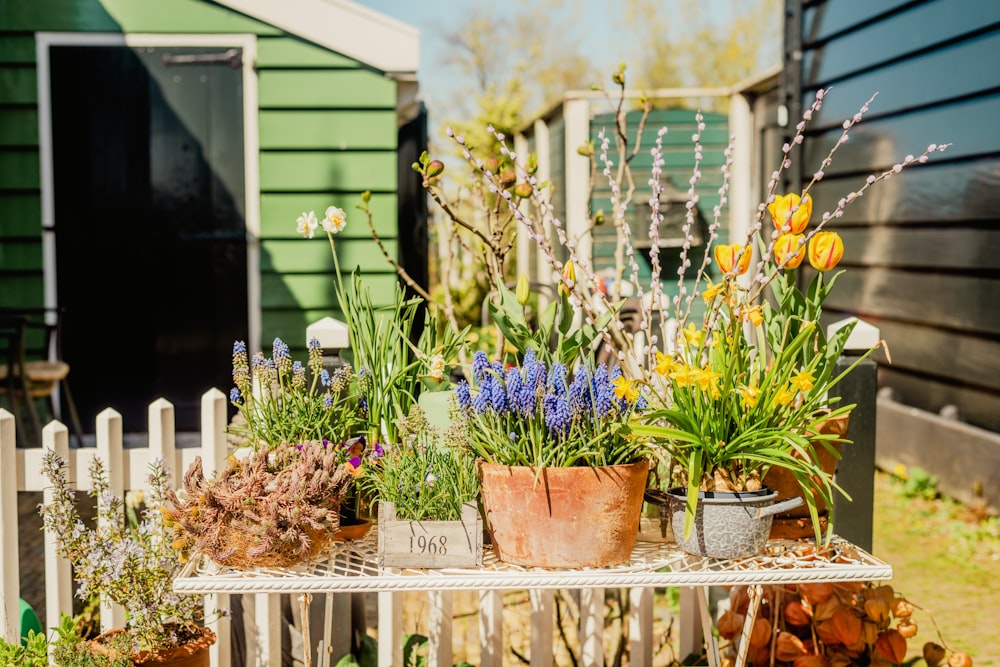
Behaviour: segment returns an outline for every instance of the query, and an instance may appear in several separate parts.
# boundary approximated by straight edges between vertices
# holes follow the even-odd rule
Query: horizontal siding
[[[942,383],[957,375],[962,377],[964,384],[992,391],[1000,391],[1000,356],[994,354],[996,342],[988,338],[942,330],[938,328],[883,319],[866,318],[866,321],[879,328],[881,337],[887,342],[891,358],[891,368],[898,373],[904,372],[935,378]],[[927,349],[942,350],[943,354],[927,355]]]
[[[836,50],[837,58],[824,59],[824,46],[808,49],[812,41],[806,32],[808,54],[803,58],[804,84],[809,87],[838,80],[853,72],[870,69],[874,64],[907,58],[912,60],[900,71],[919,66],[920,58],[911,58],[914,52],[958,39],[965,35],[978,33],[1000,22],[1000,2],[966,2],[960,11],[955,11],[953,4],[947,0],[938,0],[916,5],[890,15],[883,15],[883,20],[866,22],[862,27],[831,41],[830,48]],[[960,58],[961,47],[942,55],[953,58]],[[954,78],[971,78],[971,72],[956,71]],[[976,68],[975,73],[981,76],[984,72]]]
[[[40,270],[37,275],[33,274],[23,275],[15,273],[4,273],[0,279],[0,308],[34,308],[44,303],[43,287]]]
[[[20,108],[0,107],[0,147],[38,147],[38,116],[37,109],[29,107]]]
[[[997,301],[986,296],[1000,293],[1000,278],[987,278],[920,271],[905,271],[875,267],[850,266],[841,277],[825,303],[831,309],[855,312],[864,319],[868,315],[985,335],[1000,335],[1000,311],[995,306]],[[916,304],[914,296],[920,296]]]
[[[995,90],[1000,86],[1000,68],[971,66],[970,63],[993,62],[1000,51],[1000,29],[963,42],[944,47],[941,52],[923,53],[907,60],[882,67],[834,84],[829,95],[824,100],[823,107],[814,117],[812,127],[839,126],[843,119],[853,116],[867,99],[878,93],[871,106],[871,117],[897,113],[916,108],[939,104],[943,101]],[[938,68],[949,73],[935,80],[933,96],[928,91],[927,71]],[[816,86],[824,86],[825,82],[819,81]]]
[[[355,60],[329,51],[310,43],[289,35],[265,36],[258,40],[257,57],[257,66],[263,68],[288,68],[297,69],[320,68],[355,68],[359,65]]]
[[[959,271],[984,275],[1000,272],[1000,226],[989,229],[957,227],[916,227],[887,226],[839,230],[848,253],[847,257],[852,263],[890,268],[919,268],[943,271]]]
[[[361,202],[360,193],[331,194],[299,193],[266,193],[261,197],[261,234],[269,238],[301,238],[297,231],[296,220],[301,213],[313,211],[322,219],[328,206],[336,206],[344,209],[347,219],[347,225],[337,238],[370,238],[370,232],[363,212],[356,208]],[[383,193],[372,195],[369,204],[376,232],[383,238],[394,238],[397,233],[397,198],[395,194]]]
[[[841,197],[863,184],[867,175],[889,169],[909,154],[918,155],[930,144],[952,143],[947,152],[934,154],[929,164],[911,168],[873,187],[831,227],[843,232],[846,248],[843,274],[825,306],[829,314],[855,314],[877,325],[890,346],[892,364],[880,360],[880,385],[891,387],[900,402],[933,412],[953,404],[964,422],[1000,431],[1000,314],[996,307],[1000,283],[1000,137],[995,125],[1000,113],[1000,70],[993,66],[1000,51],[1000,3],[959,0],[810,0],[803,3],[803,42],[801,46],[803,104],[809,104],[817,87],[832,87],[809,127],[802,157],[793,156],[805,182],[838,140],[842,120],[852,117],[869,97],[878,92],[867,115],[837,152],[823,180],[813,188],[814,212],[832,211]]]
[[[354,152],[334,151],[312,152],[281,152],[270,151],[261,153],[260,164],[261,191],[352,191],[361,192],[366,190],[381,191],[395,191],[397,180],[395,152]]]
[[[7,190],[38,190],[40,186],[39,157],[37,149],[28,149],[12,148],[10,149],[0,149],[0,191]]]
[[[335,290],[335,281],[332,275],[283,275],[271,273],[262,275],[262,307],[268,309],[335,310],[336,301]],[[364,282],[370,286],[376,305],[389,305],[397,279],[394,273],[381,274],[369,273],[364,276]]]
[[[395,135],[397,122],[395,109],[379,110],[322,110],[314,111],[292,110],[264,110],[259,113],[261,149],[317,149],[362,150],[380,149],[394,151],[396,147]]]
[[[1000,156],[955,163],[940,163],[950,152],[935,155],[935,162],[909,169],[878,186],[846,208],[843,217],[836,222],[838,226],[862,224],[895,225],[914,223],[950,223],[967,222],[979,225],[996,221],[1000,205]],[[864,176],[853,174],[849,176],[826,178],[811,190],[815,212],[834,210],[839,199],[863,183]]]
[[[33,105],[37,104],[36,70],[34,65],[14,64],[8,64],[0,67],[0,105],[6,106],[11,105]]]
[[[334,264],[329,243],[325,236],[311,239],[271,240],[261,244],[261,270],[291,274],[319,273],[334,276]],[[338,239],[335,244],[338,260],[345,276],[356,266],[367,267],[378,267],[381,262],[386,270],[391,270],[389,265],[375,243],[368,238],[364,239]],[[397,257],[397,244],[395,240],[386,241],[386,247],[392,257]]]
[[[0,188],[0,237],[23,236],[40,236],[40,200],[37,194],[27,193],[5,192]]]
[[[994,119],[1000,117],[1000,93],[973,98],[945,106],[915,111],[906,115],[865,122],[851,131],[849,140],[837,150],[831,166],[825,170],[826,175],[834,178],[837,174],[881,171],[890,168],[909,154],[917,155],[931,144],[952,143],[945,153],[934,153],[933,161],[985,156],[1000,151],[1000,132],[996,131]],[[810,171],[818,167],[835,143],[840,134],[840,129],[814,136],[805,146],[805,160],[802,166]]]
[[[259,101],[261,109],[274,108],[396,108],[396,83],[377,73],[365,70],[312,70],[262,69],[259,73]]]
[[[948,405],[958,408],[958,418],[963,422],[1000,433],[1000,398],[995,392],[967,386],[963,384],[943,382],[918,374],[898,372],[892,367],[881,367],[879,373],[879,381],[881,385],[891,387],[895,399],[901,403],[936,413]],[[943,447],[949,443],[938,443]]]
[[[39,267],[42,260],[42,250],[40,239],[13,239],[0,236],[0,264],[5,271],[22,272],[28,275],[40,274]]]
[[[868,0],[837,0],[833,2],[821,2],[815,7],[807,8],[803,13],[803,34],[809,41],[818,41],[840,32],[852,31],[864,25],[876,17],[894,12],[904,5],[910,4],[914,0],[882,0],[875,2]]]

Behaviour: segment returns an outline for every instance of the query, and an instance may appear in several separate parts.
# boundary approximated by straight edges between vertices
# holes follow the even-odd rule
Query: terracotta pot
[[[373,523],[372,518],[355,518],[346,523],[341,518],[341,522],[333,538],[336,541],[348,541],[359,540],[366,536],[371,530]]]
[[[792,474],[786,468],[772,467],[762,480],[764,486],[778,492],[777,502],[794,497],[803,497],[803,504],[792,510],[775,514],[770,536],[775,539],[796,539],[814,536],[815,532],[801,487]],[[820,428],[820,434],[834,434],[842,438],[847,434],[849,423],[849,415],[842,416],[824,421]],[[824,446],[817,445],[817,454],[820,465],[824,472],[830,475],[835,473],[839,459],[829,452]],[[816,505],[824,531],[828,509],[825,502],[820,498],[816,498]],[[842,443],[832,443],[835,450],[840,453]]]
[[[209,654],[209,647],[216,642],[216,634],[208,628],[202,628],[201,633],[197,638],[180,647],[165,649],[153,652],[144,651],[132,655],[132,664],[137,665],[146,665],[158,667],[210,667]],[[104,645],[106,640],[126,630],[119,628],[114,628],[107,631],[90,641],[91,649],[97,652],[106,654],[112,652]]]
[[[571,568],[578,567],[599,567],[629,562],[636,539],[648,471],[648,461],[643,460],[636,463],[613,466],[556,468],[536,468],[479,463],[484,514],[493,549],[501,561],[526,566]]]

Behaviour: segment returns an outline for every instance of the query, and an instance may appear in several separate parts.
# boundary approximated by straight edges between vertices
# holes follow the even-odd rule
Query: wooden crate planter
[[[482,565],[483,551],[483,534],[482,519],[475,502],[464,503],[461,521],[425,521],[397,520],[394,503],[380,503],[378,514],[378,562],[380,567],[421,568],[477,567]]]

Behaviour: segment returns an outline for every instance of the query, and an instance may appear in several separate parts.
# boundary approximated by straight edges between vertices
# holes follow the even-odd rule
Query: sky
[[[453,98],[453,93],[463,85],[455,71],[442,63],[451,46],[442,35],[461,25],[471,9],[483,0],[353,0],[359,4],[389,16],[418,29],[420,34],[420,62],[418,77],[423,97],[433,116],[440,106]],[[506,0],[498,5],[548,7],[551,11],[548,18],[553,30],[558,30],[570,11],[582,13],[584,20],[580,22],[587,35],[607,35],[607,48],[593,50],[587,43],[580,46],[602,71],[610,75],[621,62],[628,62],[636,55],[628,51],[632,44],[615,29],[621,9],[621,0],[564,0],[560,2],[548,2],[536,0]],[[697,0],[712,16],[713,20],[718,20],[725,0]]]

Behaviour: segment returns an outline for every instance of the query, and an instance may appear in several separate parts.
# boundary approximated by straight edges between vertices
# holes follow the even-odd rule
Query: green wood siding
[[[357,209],[362,191],[371,190],[374,226],[392,251],[396,252],[397,220],[397,84],[367,64],[317,46],[284,31],[205,0],[33,0],[29,2],[0,2],[0,282],[0,306],[42,305],[42,271],[35,41],[31,33],[38,31],[257,35],[257,57],[260,164],[260,228],[263,341],[268,342],[276,335],[285,336],[294,349],[305,349],[304,326],[325,315],[337,315],[328,244],[320,238],[308,243],[296,235],[295,220],[303,211],[314,210],[321,217],[327,206],[338,205],[348,213],[348,225],[338,245],[345,266],[360,264],[376,296],[389,295],[394,276],[371,238],[363,214]]]
[[[260,160],[261,191],[358,191],[370,190],[393,191],[396,186],[396,158],[393,152],[346,152],[342,151],[302,152],[263,151]]]
[[[694,148],[691,138],[696,131],[695,110],[685,109],[653,110],[646,120],[640,149],[630,163],[636,187],[628,218],[633,239],[648,235],[649,211],[648,201],[650,190],[647,182],[651,172],[652,162],[651,148],[655,146],[659,129],[666,126],[668,131],[662,138],[664,164],[662,182],[670,181],[676,190],[686,194],[695,163]],[[707,224],[711,224],[712,210],[720,201],[718,189],[723,179],[720,169],[725,161],[724,153],[729,141],[728,120],[724,114],[702,113],[706,127],[701,136],[703,155],[699,168],[702,174],[696,187],[698,205]],[[606,223],[594,230],[594,268],[606,271],[614,268],[617,237],[613,223],[610,186],[602,174],[600,161],[591,204],[593,211],[604,210]],[[614,146],[614,116],[604,113],[591,119],[591,137],[599,157],[601,144],[600,133],[604,131],[609,141],[609,158],[617,164],[618,158]],[[679,246],[661,248],[661,281],[667,294],[675,294],[677,290],[676,263],[670,264],[669,257],[677,257],[679,250]],[[636,251],[635,255],[639,269],[639,279],[647,291],[652,272],[647,253]],[[627,114],[627,132],[630,153],[635,144],[641,113],[634,111]],[[728,243],[728,215],[724,210],[720,223],[718,243]],[[698,265],[703,255],[703,247],[695,247],[688,256],[693,265]],[[626,263],[624,276],[627,281],[632,273]],[[693,289],[693,281],[688,280],[688,289]]]
[[[261,139],[268,143],[260,145],[262,149],[280,149],[395,150],[396,112],[392,109],[366,111],[359,110],[339,111],[330,110],[308,111],[286,110],[261,110],[259,119]]]
[[[338,206],[346,212],[347,225],[337,238],[371,239],[370,232],[363,212],[356,208],[361,202],[360,194],[354,193],[341,194],[291,193],[269,193],[261,197],[262,236],[269,238],[302,238],[296,229],[296,221],[301,212],[314,211],[321,217],[328,206]],[[391,193],[376,193],[371,196],[369,204],[376,232],[383,238],[392,238],[397,234],[396,215],[396,195]]]
[[[259,101],[261,109],[276,108],[339,108],[396,109],[396,82],[368,70],[319,69],[299,70],[280,69],[270,70],[260,68],[259,73]]]

